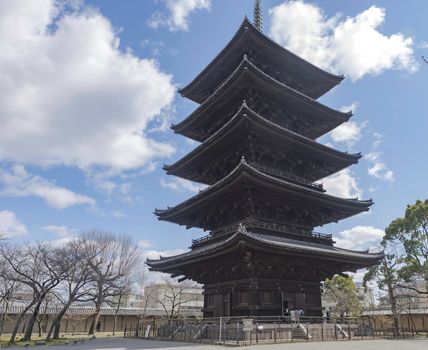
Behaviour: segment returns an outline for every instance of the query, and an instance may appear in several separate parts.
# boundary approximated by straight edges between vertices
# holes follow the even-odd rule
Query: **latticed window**
[[[214,304],[214,295],[207,295],[205,296],[206,300],[206,306],[213,306]]]
[[[273,304],[273,292],[271,291],[262,291],[261,294],[261,304]]]
[[[249,303],[249,293],[248,291],[238,292],[238,303],[242,305],[248,305]]]

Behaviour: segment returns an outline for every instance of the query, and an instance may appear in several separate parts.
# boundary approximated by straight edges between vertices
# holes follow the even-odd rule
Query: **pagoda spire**
[[[254,17],[253,21],[256,28],[260,31],[262,31],[262,15],[261,4],[261,0],[256,0],[254,8]]]

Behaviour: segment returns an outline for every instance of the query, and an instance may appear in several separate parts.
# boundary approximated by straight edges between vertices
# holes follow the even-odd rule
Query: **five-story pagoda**
[[[370,266],[377,263],[383,255],[335,248],[331,235],[315,233],[313,228],[368,211],[372,200],[344,199],[328,195],[317,181],[358,162],[361,155],[344,153],[318,143],[316,139],[348,120],[352,115],[334,110],[315,100],[340,83],[343,77],[327,73],[277,44],[262,33],[260,9],[256,1],[254,26],[246,17],[233,38],[212,62],[187,86],[180,91],[181,95],[201,104],[194,112],[180,123],[172,127],[175,132],[200,142],[199,146],[174,164],[164,167],[168,174],[210,185],[197,195],[171,208],[154,212],[162,220],[210,231],[209,236],[193,241],[190,252],[180,255],[146,261],[151,270],[169,273],[174,277],[182,276],[204,285],[204,316],[286,315],[292,309],[303,309],[306,315],[313,316],[322,314],[320,282],[335,274]]]

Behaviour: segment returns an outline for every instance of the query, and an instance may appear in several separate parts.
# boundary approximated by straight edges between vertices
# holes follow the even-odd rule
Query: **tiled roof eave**
[[[335,202],[337,205],[352,206],[356,208],[360,207],[361,211],[367,211],[369,207],[373,204],[372,200],[345,199],[337,197],[321,192],[274,177],[260,171],[251,166],[243,159],[239,165],[230,173],[225,177],[214,184],[202,190],[197,194],[172,208],[160,211],[160,210],[155,211],[155,213],[161,220],[168,220],[169,216],[178,214],[189,206],[197,205],[200,201],[212,196],[219,190],[224,190],[227,185],[233,182],[234,179],[244,172],[244,170],[258,177],[264,183],[268,180],[273,183],[286,187],[290,189],[310,195],[314,197],[329,200]]]
[[[245,229],[240,229],[234,234],[223,241],[214,243],[201,248],[197,248],[189,252],[176,256],[154,260],[147,260],[147,264],[154,269],[169,266],[172,264],[185,264],[189,263],[195,259],[202,258],[205,256],[210,257],[219,252],[226,252],[226,248],[236,245],[242,239],[248,242],[253,242],[259,247],[263,246],[280,249],[291,252],[311,254],[322,258],[327,256],[331,258],[353,261],[357,264],[363,264],[372,262],[376,262],[383,258],[383,253],[370,253],[366,251],[355,251],[343,249],[331,246],[327,248],[323,245],[305,245],[305,242],[294,240],[295,243],[290,243],[291,240],[287,240],[283,243],[259,237],[262,236],[266,237],[268,235],[260,235],[249,232]]]
[[[318,67],[287,49],[254,27],[252,23],[245,16],[245,18],[238,30],[227,44],[207,66],[191,82],[178,91],[184,97],[191,95],[191,90],[197,87],[206,75],[207,75],[216,67],[219,62],[221,62],[226,52],[228,52],[239,39],[241,36],[246,35],[248,29],[257,37],[264,41],[272,47],[280,50],[284,53],[296,60],[296,62],[303,63],[302,69],[303,67],[311,71],[311,73],[316,75],[325,81],[330,80],[329,88],[326,92],[333,87],[337,85],[344,79],[344,75],[336,75],[328,72]]]
[[[248,112],[252,120],[268,127],[274,132],[280,133],[285,137],[292,139],[298,142],[308,148],[311,148],[335,158],[344,161],[343,167],[338,169],[337,171],[341,170],[353,164],[356,164],[361,157],[361,153],[355,154],[350,154],[346,152],[339,151],[333,148],[329,147],[309,138],[283,127],[265,118],[247,106],[245,100],[235,115],[224,125],[189,153],[173,164],[163,167],[170,174],[176,175],[173,173],[187,164],[191,159],[214,145],[228,135],[228,134],[233,128],[236,125],[242,121],[243,117],[242,115],[244,111]]]
[[[341,112],[331,108],[304,94],[275,79],[258,68],[244,56],[243,59],[237,67],[228,77],[224,82],[220,84],[212,94],[193,112],[189,116],[179,123],[172,126],[173,130],[178,133],[182,131],[194,122],[198,117],[210,104],[214,102],[217,97],[222,95],[222,90],[225,90],[228,85],[235,81],[236,77],[244,71],[247,65],[253,73],[258,75],[262,78],[281,89],[283,89],[296,99],[299,99],[303,102],[310,105],[314,108],[318,108],[325,113],[329,113],[331,118],[336,118],[342,122],[346,122],[352,116],[352,112]]]

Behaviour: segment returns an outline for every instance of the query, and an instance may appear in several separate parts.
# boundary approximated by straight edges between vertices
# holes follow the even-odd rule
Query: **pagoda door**
[[[230,303],[231,299],[231,294],[229,293],[224,293],[223,296],[223,315],[221,316],[225,316],[229,317],[230,315],[230,311],[231,307]]]
[[[224,312],[223,309],[223,294],[216,294],[214,300],[214,317],[222,317]]]
[[[295,296],[295,308],[298,310],[304,310],[306,313],[306,297],[305,293],[296,293]]]

